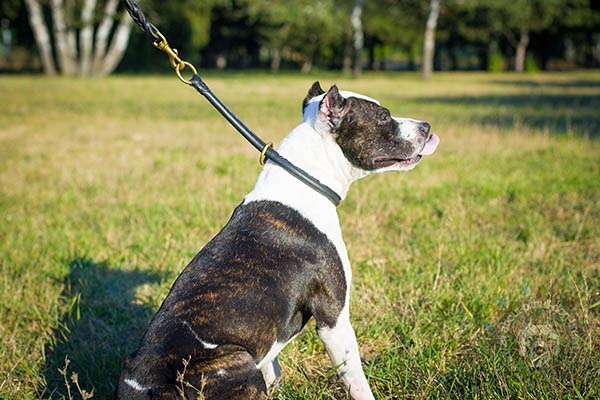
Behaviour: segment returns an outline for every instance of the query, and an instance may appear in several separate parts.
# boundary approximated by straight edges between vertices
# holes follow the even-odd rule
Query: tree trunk
[[[352,26],[353,30],[353,43],[354,55],[353,76],[356,78],[360,77],[362,70],[362,59],[361,55],[364,44],[364,35],[362,25],[362,0],[355,0],[355,4],[352,12],[351,19]]]
[[[79,43],[80,41],[80,74],[83,76],[90,76],[92,72],[93,52],[92,54],[93,46],[93,16],[96,3],[96,0],[85,0],[85,2],[81,14],[82,28],[80,32]]]
[[[515,63],[515,71],[518,73],[522,73],[525,68],[526,51],[529,43],[529,32],[525,30],[521,31],[520,39],[517,46],[516,50]]]
[[[270,68],[271,66],[271,72],[275,73],[279,72],[281,64],[281,49],[276,47],[273,51],[271,63]]]
[[[94,51],[94,56],[92,69],[94,74],[98,73],[101,69],[103,59],[106,53],[108,42],[108,38],[114,22],[114,18],[118,4],[118,0],[108,0],[105,5],[104,10],[104,15],[100,24],[96,32]]]
[[[104,76],[109,74],[115,70],[122,58],[126,50],[130,35],[133,22],[125,10],[121,16],[121,20],[113,36],[110,47],[103,60],[101,66],[98,71],[98,75]]]
[[[227,66],[227,60],[226,56],[222,53],[218,53],[216,57],[215,64],[216,68],[221,71],[225,70]]]
[[[50,0],[49,2],[53,25],[53,38],[49,34],[47,26],[43,19],[44,11],[39,0],[25,0],[31,25],[45,72],[50,75],[55,75],[57,71],[52,49],[52,39],[54,46],[56,59],[58,63],[60,73],[64,75],[74,75],[78,74],[83,76],[100,75],[107,75],[115,69],[125,53],[131,31],[132,23],[126,11],[122,13],[118,26],[113,30],[115,23],[115,15],[119,2],[118,0],[105,0],[103,18],[94,36],[96,0],[84,0],[78,3],[73,0]],[[111,44],[107,43],[112,35]]]
[[[38,0],[25,0],[28,11],[30,23],[34,34],[35,39],[40,55],[44,72],[48,75],[56,75],[57,71],[52,56],[52,49],[48,30],[43,18],[43,13]]]
[[[69,47],[73,44],[69,37],[69,33],[64,18],[63,0],[51,0],[51,9],[53,18],[55,47],[57,52],[58,64],[63,75],[74,75],[76,72],[75,60],[71,57],[74,51]]]
[[[303,62],[301,69],[301,72],[305,74],[307,74],[311,72],[312,71],[313,63],[313,59],[312,55],[307,55]]]
[[[81,21],[75,17],[75,0],[65,0],[64,12],[65,18],[66,31],[67,47],[69,58],[72,61],[74,72],[75,73],[79,72],[78,58],[77,39],[75,28]]]
[[[429,15],[427,20],[424,41],[424,45],[422,69],[424,79],[429,79],[433,70],[433,63],[435,47],[435,32],[439,15],[440,0],[430,0],[430,6]]]

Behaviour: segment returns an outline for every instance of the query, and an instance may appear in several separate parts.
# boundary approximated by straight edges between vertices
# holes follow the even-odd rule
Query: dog
[[[192,260],[180,274],[149,326],[137,351],[126,359],[115,393],[115,399],[159,399],[202,398],[212,400],[255,400],[268,398],[267,389],[275,380],[273,361],[281,350],[299,333],[312,316],[316,320],[317,331],[337,372],[353,399],[362,400],[374,398],[362,369],[356,337],[349,318],[351,268],[334,203],[275,164],[267,161],[253,189],[234,211],[228,223]],[[427,122],[394,117],[374,99],[351,92],[340,91],[335,84],[326,93],[316,81],[303,102],[303,120],[278,146],[279,153],[345,198],[352,182],[373,172],[406,171],[415,167],[424,156],[434,153],[439,141]]]

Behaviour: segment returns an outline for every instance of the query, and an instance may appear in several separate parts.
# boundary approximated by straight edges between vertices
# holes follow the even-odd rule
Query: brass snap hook
[[[182,82],[188,85],[192,84],[191,80],[186,79],[183,77],[181,72],[187,67],[192,71],[194,75],[197,75],[197,71],[195,67],[190,63],[186,61],[181,60],[176,49],[171,48],[168,42],[164,36],[160,31],[156,30],[156,34],[159,38],[153,44],[156,48],[160,50],[165,52],[168,56],[171,67],[175,69],[177,76],[180,80]]]

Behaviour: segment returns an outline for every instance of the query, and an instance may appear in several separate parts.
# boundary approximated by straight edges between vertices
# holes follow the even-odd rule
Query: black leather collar
[[[259,151],[263,151],[266,158],[282,168],[296,178],[330,200],[336,207],[341,201],[341,197],[333,190],[300,168],[296,166],[282,156],[275,150],[256,135],[241,121],[237,118],[233,112],[216,96],[204,82],[199,75],[194,74],[191,80],[191,85],[210,102],[235,129]]]

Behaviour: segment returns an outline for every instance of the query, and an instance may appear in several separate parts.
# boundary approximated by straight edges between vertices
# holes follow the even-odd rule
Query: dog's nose
[[[419,125],[419,129],[426,135],[429,133],[430,129],[430,124],[426,122],[420,122]]]

